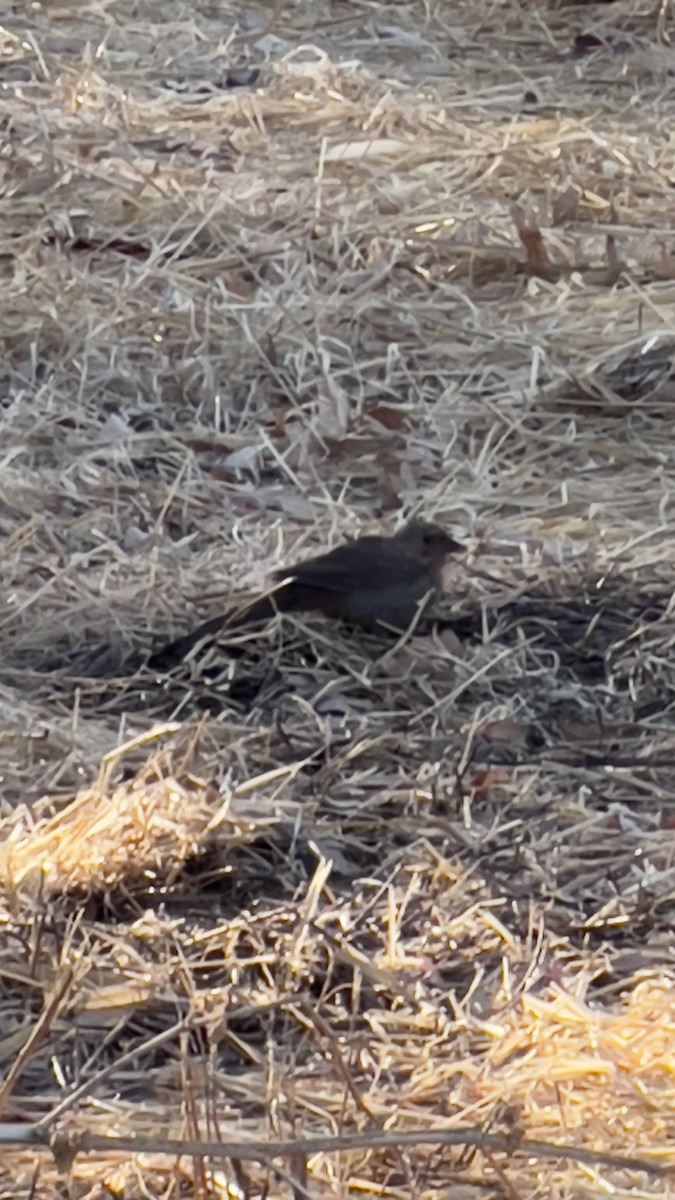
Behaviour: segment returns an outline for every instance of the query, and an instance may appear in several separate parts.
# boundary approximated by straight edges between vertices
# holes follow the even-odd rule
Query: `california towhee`
[[[235,629],[268,620],[278,613],[315,612],[368,629],[387,626],[403,633],[441,590],[441,569],[446,559],[463,548],[436,524],[414,519],[392,536],[364,536],[274,574],[277,586],[271,595],[262,597],[230,616],[221,615],[204,623],[191,633],[171,643],[152,657],[149,665],[160,668],[178,662],[199,642],[218,633],[222,628]]]

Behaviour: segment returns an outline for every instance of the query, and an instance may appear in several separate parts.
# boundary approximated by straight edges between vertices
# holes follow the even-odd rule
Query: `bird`
[[[442,590],[442,568],[448,558],[464,548],[437,524],[420,519],[413,519],[392,535],[366,535],[273,573],[274,591],[250,603],[232,615],[222,614],[203,623],[192,632],[168,644],[150,659],[150,667],[162,668],[180,661],[198,644],[214,637],[224,628],[234,630],[268,621],[278,613],[316,613],[366,630],[389,629],[403,634]]]

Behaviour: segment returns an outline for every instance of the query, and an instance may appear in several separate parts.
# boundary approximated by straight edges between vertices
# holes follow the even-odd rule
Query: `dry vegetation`
[[[673,607],[675,332],[675,25],[669,3],[560,4],[510,0],[281,3],[17,0],[0,28],[2,351],[0,512],[3,566],[0,669],[2,1106],[2,1191],[40,1197],[242,1195],[565,1198],[672,1195],[675,1163],[675,614]],[[468,541],[467,560],[451,569],[440,623],[393,647],[310,620],[209,649],[167,678],[141,666],[150,649],[264,582],[271,567],[359,531],[395,524],[409,511],[422,511]],[[241,1155],[174,1156],[174,1140],[240,1144]],[[29,1139],[58,1130],[57,1158]],[[69,1163],[63,1137],[84,1148]]]

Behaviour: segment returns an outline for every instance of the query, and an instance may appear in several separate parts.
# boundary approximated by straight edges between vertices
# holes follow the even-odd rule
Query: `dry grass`
[[[675,693],[673,585],[675,247],[672,222],[675,145],[671,7],[621,0],[611,5],[341,2],[256,7],[121,0],[85,5],[17,4],[0,31],[2,361],[0,510],[4,596],[0,630],[2,1117],[2,1186],[11,1195],[60,1196],[69,1165],[69,1195],[238,1195],[563,1198],[672,1195],[675,1163]],[[448,573],[447,623],[394,648],[311,621],[211,649],[166,679],[139,666],[147,652],[236,596],[263,586],[275,565],[418,509],[468,540],[469,557]],[[72,1161],[17,1140],[28,1121],[83,1148]],[[241,1157],[173,1155],[174,1140],[242,1144]],[[245,1142],[290,1143],[275,1160]]]

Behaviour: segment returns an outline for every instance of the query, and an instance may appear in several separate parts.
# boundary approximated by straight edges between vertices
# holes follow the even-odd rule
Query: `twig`
[[[293,1158],[365,1149],[415,1148],[427,1145],[450,1146],[474,1146],[478,1148],[547,1159],[563,1158],[585,1164],[641,1172],[661,1178],[675,1176],[675,1164],[663,1166],[636,1156],[627,1156],[522,1138],[514,1134],[490,1133],[475,1125],[404,1132],[367,1131],[349,1134],[274,1141],[197,1141],[189,1139],[126,1136],[110,1137],[70,1128],[54,1129],[50,1134],[48,1119],[36,1125],[0,1124],[0,1146],[14,1143],[50,1147],[58,1163],[70,1162],[79,1153],[106,1153],[186,1155],[195,1157],[228,1158],[265,1163],[279,1157]]]

